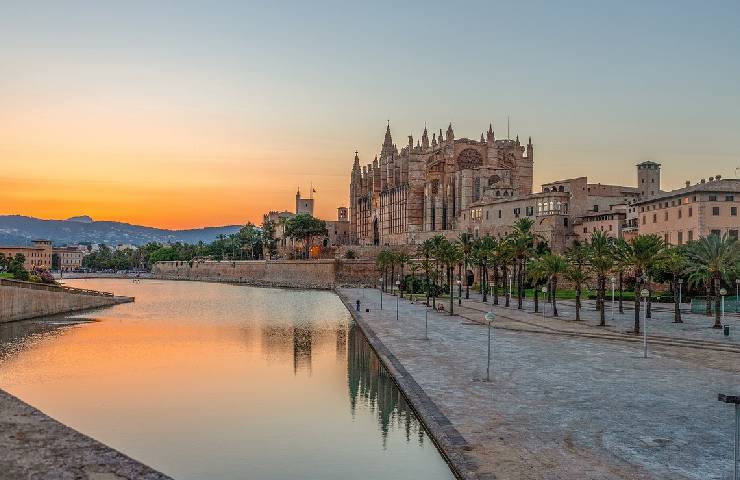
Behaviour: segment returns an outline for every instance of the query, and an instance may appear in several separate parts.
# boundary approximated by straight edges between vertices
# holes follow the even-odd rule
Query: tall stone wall
[[[43,285],[31,283],[0,279],[0,323],[71,312],[93,308],[103,307],[133,301],[132,297],[119,297],[108,293],[49,285]]]
[[[374,262],[365,260],[325,260],[296,261],[286,260],[234,261],[180,261],[158,262],[154,265],[152,272],[155,278],[166,279],[235,282],[261,286],[330,289],[338,285],[351,284],[369,284],[377,275]]]

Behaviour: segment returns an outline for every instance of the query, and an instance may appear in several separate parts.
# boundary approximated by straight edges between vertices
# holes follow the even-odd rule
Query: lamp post
[[[382,276],[379,280],[380,286],[380,308],[382,311],[383,307],[383,283],[384,279]]]
[[[428,317],[429,305],[425,304],[424,309],[425,307],[425,340],[429,340],[428,333]]]
[[[489,382],[490,380],[491,352],[491,331],[492,323],[495,318],[495,314],[491,311],[490,311],[484,315],[488,325],[488,341],[487,358],[486,381]]]
[[[398,322],[399,318],[399,302],[400,294],[398,294],[396,300],[396,319]],[[400,289],[400,280],[397,280],[395,283],[398,288]]]
[[[544,285],[541,289],[541,291],[543,295],[543,304],[542,313],[543,319],[545,318],[545,314],[546,308],[548,303],[546,299],[546,295],[548,291],[548,287]]]
[[[614,317],[615,294],[615,283],[616,279],[612,276],[610,279],[611,283],[611,320],[613,323]]]
[[[721,296],[721,320],[722,324],[724,324],[725,304],[725,295],[727,294],[727,290],[725,288],[721,288],[719,292]]]
[[[679,291],[679,309],[682,302],[682,289],[683,279],[681,278],[678,279]]]
[[[509,288],[508,297],[509,301],[511,301],[512,295],[512,275],[510,272],[508,276],[509,282]]]
[[[458,278],[457,282],[456,282],[458,286],[458,305],[461,306],[462,293],[461,288],[461,280]]]
[[[648,347],[647,346],[647,313],[645,308],[643,308],[644,312],[643,326],[643,336],[644,354],[644,358],[647,358]],[[646,308],[647,299],[649,295],[649,291],[646,289],[641,289],[640,293]]]

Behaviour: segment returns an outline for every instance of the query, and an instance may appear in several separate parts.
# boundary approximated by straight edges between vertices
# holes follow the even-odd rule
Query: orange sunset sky
[[[86,214],[93,218],[172,228],[259,222],[267,210],[292,209],[297,186],[307,195],[310,182],[316,187],[316,216],[335,219],[336,207],[347,203],[350,167],[356,148],[364,165],[378,152],[388,118],[397,144],[403,146],[409,133],[418,138],[426,122],[432,132],[453,123],[456,136],[476,139],[492,122],[498,138],[506,137],[507,116],[511,116],[511,135],[532,136],[535,147],[535,183],[583,175],[595,182],[635,185],[634,164],[647,159],[663,164],[663,187],[672,188],[718,174],[733,178],[740,163],[740,59],[736,1],[725,7],[736,15],[717,16],[690,2],[666,15],[664,6],[639,2],[605,6],[589,3],[506,5],[507,17],[522,19],[490,28],[490,2],[473,2],[458,11],[453,35],[429,34],[452,28],[444,14],[449,6],[414,2],[365,5],[294,3],[289,8],[245,2],[225,3],[219,8],[185,3],[173,9],[164,4],[136,3],[115,5],[18,2],[3,9],[0,25],[0,213],[60,218]]]

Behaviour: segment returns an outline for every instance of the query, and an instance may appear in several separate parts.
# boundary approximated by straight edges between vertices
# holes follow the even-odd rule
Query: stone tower
[[[297,190],[296,197],[296,214],[307,214],[313,216],[314,206],[314,199],[310,198],[306,199],[301,197],[300,189]]]
[[[646,161],[636,165],[637,167],[637,176],[638,188],[641,198],[646,198],[651,197],[661,192],[660,183],[660,164],[650,161]]]

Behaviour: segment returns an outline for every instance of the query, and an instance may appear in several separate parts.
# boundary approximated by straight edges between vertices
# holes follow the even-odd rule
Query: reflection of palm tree
[[[352,415],[355,416],[358,406],[362,405],[378,418],[384,448],[388,434],[394,424],[404,427],[406,439],[410,441],[411,433],[415,431],[419,433],[419,443],[423,441],[423,428],[407,404],[405,399],[394,383],[392,378],[370,347],[363,334],[355,324],[349,328],[348,341],[348,390]]]

